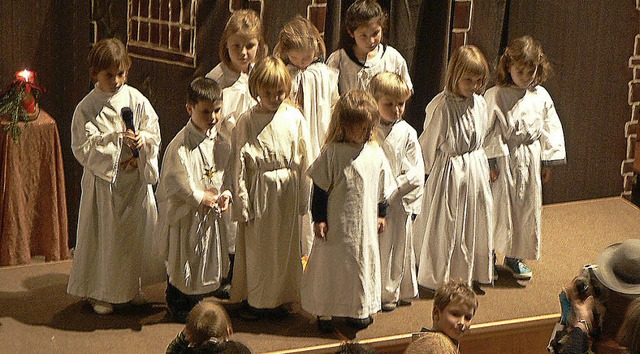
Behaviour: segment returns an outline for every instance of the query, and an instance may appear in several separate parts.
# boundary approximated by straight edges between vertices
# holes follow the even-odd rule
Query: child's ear
[[[189,115],[190,116],[191,116],[193,111],[193,107],[191,103],[189,102],[187,102],[185,106],[187,111]]]
[[[95,71],[94,67],[90,67],[89,69],[89,73],[92,80],[97,81],[97,73]]]
[[[436,324],[439,320],[441,313],[440,309],[434,306],[432,312],[432,318],[434,326],[434,328]]]
[[[352,31],[348,29],[347,30],[348,35],[352,38],[355,38],[355,36],[353,32],[354,31]]]

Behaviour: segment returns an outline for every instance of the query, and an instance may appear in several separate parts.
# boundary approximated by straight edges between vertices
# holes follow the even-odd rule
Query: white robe
[[[472,280],[489,284],[493,279],[493,206],[490,186],[488,160],[482,147],[487,128],[488,120],[486,103],[483,97],[475,94],[469,98],[460,98],[442,91],[427,105],[423,132],[419,138],[425,165],[425,172],[428,176],[424,192],[422,211],[414,223],[415,246],[419,248],[418,284],[433,289],[450,280],[461,280],[471,285]]]
[[[508,147],[508,154],[495,154],[488,157],[496,157],[500,172],[498,178],[492,185],[495,207],[498,216],[494,243],[496,250],[510,257],[525,259],[539,259],[541,250],[541,222],[542,200],[541,166],[564,164],[566,157],[563,130],[552,100],[547,91],[541,86],[537,86],[530,91],[513,87],[496,86],[489,89],[485,94],[490,115],[497,117],[496,121],[504,121],[502,125],[496,125],[492,135],[498,135]],[[487,151],[501,151],[496,147],[500,142],[496,139]]]
[[[306,69],[302,70],[291,64],[287,66],[292,77],[292,92],[290,97],[292,101],[301,104],[301,110],[307,122],[309,129],[309,161],[314,161],[320,153],[331,118],[332,109],[334,104],[339,97],[338,90],[338,78],[337,71],[320,62],[310,64]],[[304,232],[302,236],[302,254],[309,256],[314,238],[312,231],[313,227],[302,229],[312,232]],[[311,216],[304,219],[311,223]]]
[[[424,164],[420,147],[415,129],[402,119],[390,125],[378,124],[376,128],[377,139],[381,144],[398,187],[390,197],[385,230],[380,237],[381,277],[382,281],[382,303],[396,302],[400,299],[409,299],[418,295],[415,253],[413,247],[413,239],[411,215],[420,213],[422,199],[424,179]]]
[[[97,86],[79,103],[75,110],[72,123],[72,150],[79,163],[84,167],[78,225],[77,239],[72,270],[70,274],[67,292],[72,295],[90,298],[112,303],[122,303],[130,301],[137,294],[141,275],[145,283],[160,280],[164,275],[161,261],[152,255],[152,234],[157,218],[157,211],[152,189],[158,178],[158,151],[160,143],[160,133],[157,115],[148,100],[135,88],[124,85],[115,93],[102,92]],[[127,129],[120,115],[122,107],[130,107],[134,113],[134,125],[142,138],[143,146],[139,152],[138,168],[129,167],[123,169],[121,163],[129,160],[132,156],[131,150],[123,144],[123,132]]]
[[[219,287],[221,278],[227,274],[227,249],[220,237],[219,230],[224,227],[223,218],[230,219],[230,213],[226,212],[217,216],[213,209],[201,205],[206,189],[218,194],[222,193],[223,173],[226,167],[230,153],[230,143],[218,134],[215,127],[206,135],[198,130],[190,120],[185,127],[175,136],[165,151],[160,179],[157,190],[157,195],[160,218],[155,233],[158,239],[162,256],[166,263],[169,282],[183,293],[191,295],[213,292]]]
[[[363,64],[355,58],[351,59],[344,49],[340,49],[332,53],[327,60],[327,66],[339,70],[339,91],[341,95],[354,89],[367,90],[370,80],[377,74],[381,72],[393,72],[401,76],[410,88],[413,89],[412,82],[410,78],[406,61],[396,49],[387,45],[380,44],[378,47],[378,53],[374,58],[370,59]]]
[[[221,122],[226,127],[217,133],[224,136],[227,141],[231,140],[230,134],[237,121],[238,117],[256,104],[249,91],[248,80],[248,74],[235,72],[222,62],[221,62],[205,76],[216,81],[222,90]],[[221,229],[221,236],[229,254],[235,254],[237,227],[237,223],[225,219]]]
[[[236,252],[231,292],[232,301],[248,300],[249,305],[258,308],[274,308],[285,303],[299,301],[302,270],[300,255],[301,217],[308,209],[310,184],[304,173],[308,165],[307,150],[308,135],[306,123],[300,111],[287,103],[282,103],[276,113],[259,113],[257,106],[241,116],[232,134],[232,160],[231,173],[225,176],[225,184],[231,185],[234,197],[233,208],[234,219],[238,221]]]
[[[364,318],[379,311],[381,306],[380,260],[377,227],[378,203],[391,194],[395,188],[395,184],[383,152],[377,144],[372,142],[362,145],[347,143],[329,143],[307,172],[315,184],[328,193],[328,233],[325,240],[316,238],[305,271],[302,290],[302,307],[310,313],[323,316],[340,316],[356,318]]]

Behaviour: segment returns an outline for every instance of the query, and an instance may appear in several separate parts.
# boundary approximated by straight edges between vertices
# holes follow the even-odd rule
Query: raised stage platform
[[[558,292],[584,265],[594,262],[597,254],[607,245],[629,238],[640,238],[640,210],[622,197],[609,198],[548,205],[543,208],[543,247],[541,261],[528,262],[534,273],[533,280],[526,282],[516,282],[505,269],[499,269],[499,277],[494,287],[483,287],[487,294],[480,296],[480,305],[471,330],[461,344],[462,353],[543,353],[559,311]],[[161,353],[183,326],[169,322],[164,306],[164,283],[144,288],[153,305],[143,308],[123,308],[108,316],[96,316],[86,303],[65,293],[71,261],[64,261],[0,268],[0,338],[5,352],[94,353]],[[370,327],[357,333],[339,324],[337,333],[324,335],[317,331],[313,317],[302,313],[294,313],[284,320],[247,322],[234,315],[236,308],[232,303],[226,305],[232,317],[236,340],[242,341],[256,352],[333,353],[341,342],[348,339],[370,343],[381,353],[401,352],[410,341],[410,333],[431,325],[431,299],[421,298],[408,307],[401,307],[390,313],[379,313]]]

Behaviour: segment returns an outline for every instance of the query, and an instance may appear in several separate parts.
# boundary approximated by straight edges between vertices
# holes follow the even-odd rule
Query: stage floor
[[[0,268],[0,338],[5,352],[46,352],[50,353],[123,352],[160,353],[181,329],[182,325],[169,322],[164,306],[164,284],[158,284],[144,288],[153,305],[143,308],[123,308],[108,316],[96,316],[85,302],[66,294],[66,285],[71,265],[70,261],[50,263],[35,263],[31,265],[6,268]],[[487,292],[479,298],[480,305],[473,324],[489,324],[500,321],[529,318],[559,313],[558,294],[563,284],[570,280],[586,264],[594,263],[597,254],[608,245],[629,238],[640,238],[640,228],[636,225],[640,219],[640,210],[621,196],[600,199],[549,205],[543,207],[543,226],[542,259],[528,262],[534,273],[533,279],[527,282],[516,282],[506,270],[499,268],[499,278],[493,287],[482,287]],[[338,325],[339,333],[322,335],[316,328],[314,317],[296,312],[284,320],[247,322],[234,315],[236,309],[234,305],[226,304],[232,316],[236,339],[245,343],[257,353],[292,350],[298,348],[334,343],[349,339],[361,340],[410,333],[431,325],[431,313],[432,299],[422,298],[415,301],[412,306],[397,308],[394,312],[376,314],[374,323],[367,329],[357,332],[351,331],[345,326]]]

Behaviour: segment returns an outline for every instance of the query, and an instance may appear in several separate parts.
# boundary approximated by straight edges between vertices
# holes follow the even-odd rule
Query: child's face
[[[220,100],[216,101],[204,100],[200,99],[195,105],[189,102],[186,105],[187,110],[195,127],[200,131],[205,133],[212,128],[220,120],[222,102]]]
[[[405,108],[406,100],[398,100],[386,95],[381,97],[378,101],[378,106],[380,115],[383,121],[387,123],[392,123],[402,118]]]
[[[474,308],[470,307],[460,299],[454,299],[443,309],[434,308],[434,329],[443,333],[452,339],[459,340],[466,330],[470,329],[471,322],[474,315]]]
[[[457,87],[457,94],[463,97],[468,98],[478,91],[478,89],[482,86],[483,80],[483,76],[465,73],[462,76],[458,82]]]
[[[525,89],[529,88],[536,76],[537,68],[533,66],[529,65],[525,65],[520,63],[514,63],[509,67],[509,72],[513,81],[515,85],[522,89]]]
[[[376,49],[380,43],[382,38],[382,28],[379,23],[378,19],[373,19],[363,25],[359,26],[356,30],[349,34],[355,40],[356,44],[356,50],[363,54],[368,53]]]
[[[93,79],[98,82],[98,86],[102,91],[109,92],[116,92],[126,81],[127,75],[127,71],[119,68],[116,64],[110,68],[102,70],[97,73],[92,74]]]
[[[227,41],[227,48],[233,69],[239,72],[248,72],[249,65],[254,61],[259,46],[259,42],[257,36],[245,34],[239,32],[229,37]]]
[[[290,50],[287,55],[290,62],[299,69],[305,69],[315,60],[313,51],[298,50]]]
[[[367,123],[365,122],[354,126],[347,127],[344,133],[345,135],[344,140],[347,142],[359,144],[363,144],[370,140],[373,128]]]
[[[258,91],[258,96],[260,99],[260,104],[266,111],[275,113],[286,97],[286,93],[285,90],[278,88],[264,88],[259,90]]]

